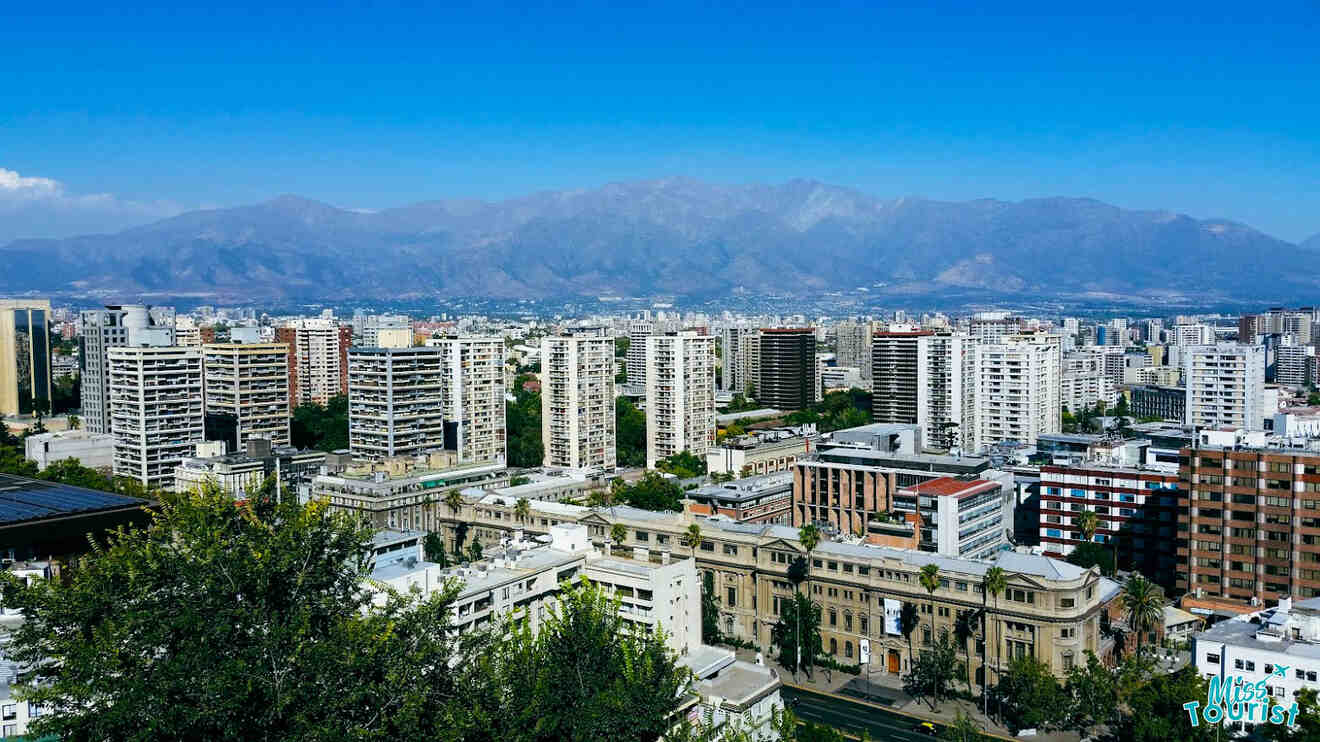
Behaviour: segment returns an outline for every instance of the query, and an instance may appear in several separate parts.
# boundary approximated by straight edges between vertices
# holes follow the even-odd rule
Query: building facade
[[[714,338],[689,331],[648,336],[645,340],[646,378],[646,452],[648,468],[655,468],[660,460],[681,452],[686,451],[703,460],[715,439],[714,371],[715,367]]]
[[[602,333],[592,333],[543,338],[541,346],[542,378],[542,439],[544,447],[543,465],[548,467],[597,468],[612,471],[616,465],[614,358],[614,339]]]
[[[970,661],[974,682],[980,683],[987,667],[992,685],[1014,658],[1030,655],[1042,661],[1058,678],[1085,661],[1085,652],[1107,653],[1100,630],[1101,616],[1119,596],[1120,586],[1092,571],[1040,555],[998,552],[993,561],[959,559],[909,550],[847,544],[826,540],[811,553],[810,578],[802,587],[822,606],[821,634],[824,652],[841,662],[856,663],[866,641],[873,671],[898,677],[910,670],[911,652],[932,644],[942,629],[953,632],[960,613],[979,611],[983,604],[979,587],[987,569],[998,565],[1007,572],[1009,584],[987,612],[990,643],[959,650],[960,660]],[[493,548],[518,529],[530,534],[546,534],[554,524],[583,523],[596,544],[609,542],[615,522],[624,525],[627,537],[618,546],[658,563],[671,554],[685,556],[688,550],[679,543],[689,524],[699,522],[703,537],[694,554],[698,573],[709,574],[720,601],[719,630],[770,652],[772,630],[795,589],[788,576],[791,563],[806,555],[797,539],[797,528],[774,525],[759,526],[696,518],[686,513],[657,513],[624,506],[592,508],[552,504],[532,504],[546,509],[523,521],[514,516],[515,503],[486,498],[466,501],[457,512],[444,507],[438,511],[446,543],[452,545],[459,523],[464,524],[464,535]],[[904,601],[919,606],[921,625],[912,636],[912,650],[897,621]],[[937,564],[941,583],[931,594],[918,581],[922,566]]]
[[[275,445],[286,446],[290,444],[290,406],[288,392],[288,347],[280,343],[227,343],[202,345],[204,357],[205,407],[208,437],[214,440],[223,439],[215,434],[218,429],[233,431],[233,436],[223,436],[230,451],[241,451],[249,438],[254,436],[266,439]]]
[[[348,394],[348,351],[352,344],[352,326],[340,326],[332,319],[314,318],[297,320],[276,330],[276,341],[288,345],[289,395],[293,406],[309,403],[326,405],[332,397]]]
[[[498,337],[449,337],[429,340],[426,345],[439,348],[442,354],[442,393],[445,424],[445,447],[457,452],[460,461],[505,460],[507,453],[507,437],[505,395],[504,341]]]
[[[1176,585],[1178,568],[1178,500],[1179,476],[1168,467],[1160,469],[1105,466],[1085,461],[1074,466],[1043,465],[1040,472],[1039,542],[1049,554],[1064,558],[1086,541],[1079,529],[1079,516],[1085,511],[1096,512],[1098,526],[1091,540],[1114,553],[1119,569],[1139,571],[1171,592]]]
[[[183,459],[193,455],[196,444],[204,441],[203,355],[200,347],[125,347],[112,347],[107,353],[111,431],[115,438],[113,475],[138,480],[146,489],[170,489],[174,484],[174,470]]]
[[[1129,399],[1129,406],[1132,416],[1138,419],[1156,418],[1162,420],[1181,423],[1186,418],[1186,390],[1181,387],[1153,386],[1132,386],[1127,392]]]
[[[1265,413],[1263,406],[1265,363],[1265,350],[1263,346],[1232,344],[1191,346],[1183,349],[1183,376],[1185,384],[1185,425],[1205,428],[1244,428],[1250,430],[1263,430]]]
[[[970,421],[971,433],[965,436],[965,450],[979,452],[996,443],[1034,441],[1039,434],[1059,432],[1061,427],[1060,378],[1060,342],[1057,336],[1004,336],[999,343],[974,345],[971,352],[972,366],[970,383],[975,407]]]
[[[83,311],[80,316],[80,353],[81,419],[83,428],[93,433],[107,434],[111,432],[109,396],[108,352],[111,348],[129,345],[175,346],[175,314],[172,308],[155,308],[144,305],[111,305],[99,310]]]
[[[818,394],[815,332],[810,328],[765,328],[759,332],[759,359],[757,399],[762,405],[781,410],[803,410],[815,402]]]
[[[1261,608],[1289,596],[1300,599],[1320,598],[1320,454],[1287,449],[1228,447],[1183,448],[1180,455],[1181,485],[1178,520],[1186,535],[1178,550],[1186,573],[1179,575],[1177,587],[1197,598],[1217,599]]]
[[[948,450],[958,446],[963,420],[965,339],[962,335],[927,331],[886,331],[876,333],[871,343],[872,391],[872,421],[879,423],[906,423],[920,426],[922,437],[920,447]]]
[[[37,411],[49,413],[52,397],[50,332],[51,328],[51,309],[49,299],[0,299],[0,414],[8,416],[27,415]]]
[[[355,457],[375,459],[423,454],[446,448],[443,400],[443,367],[441,349],[424,347],[401,349],[373,348],[353,348],[348,355],[349,448]]]

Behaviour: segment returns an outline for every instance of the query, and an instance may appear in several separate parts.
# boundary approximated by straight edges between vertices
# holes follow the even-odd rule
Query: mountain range
[[[196,211],[120,232],[60,239],[22,239],[0,248],[7,269],[0,277],[0,291],[127,296],[144,293],[251,299],[423,299],[428,297],[711,296],[733,293],[807,295],[866,288],[874,297],[955,294],[995,297],[1084,298],[1163,302],[1177,299],[1305,301],[1320,289],[1320,235],[1294,245],[1233,221],[1195,218],[1170,212],[1127,210],[1082,197],[945,202],[916,198],[882,199],[846,188],[801,179],[778,185],[719,185],[681,178],[612,184],[596,189],[546,192],[499,202],[468,200],[431,201],[374,212],[343,209],[292,195],[236,208]]]

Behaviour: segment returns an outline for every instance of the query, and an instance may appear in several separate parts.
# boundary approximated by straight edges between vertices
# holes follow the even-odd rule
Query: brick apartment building
[[[1282,597],[1306,600],[1320,595],[1320,453],[1286,449],[1227,447],[1182,448],[1180,458],[1179,529],[1183,538],[1177,549],[1184,566],[1176,584],[1193,600],[1245,608],[1275,604]]]

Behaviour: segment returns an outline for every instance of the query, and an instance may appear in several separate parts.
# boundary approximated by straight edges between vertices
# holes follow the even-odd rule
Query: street
[[[797,716],[804,721],[830,726],[852,736],[858,736],[863,731],[867,731],[874,739],[901,742],[917,742],[921,740],[930,740],[931,736],[915,732],[914,728],[920,720],[875,706],[848,700],[838,696],[800,689],[785,685],[781,692],[787,707]]]

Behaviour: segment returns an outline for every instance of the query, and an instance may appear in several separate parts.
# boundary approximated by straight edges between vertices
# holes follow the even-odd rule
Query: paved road
[[[780,690],[786,704],[794,714],[805,721],[830,726],[855,737],[865,730],[877,741],[909,742],[930,742],[932,737],[914,731],[914,727],[920,722],[916,719],[875,706],[853,702],[838,697],[785,686]]]

